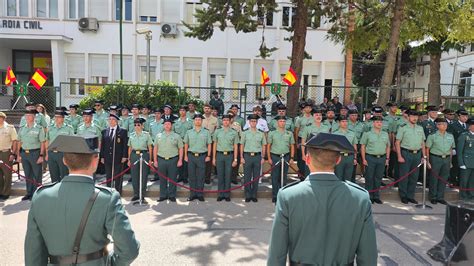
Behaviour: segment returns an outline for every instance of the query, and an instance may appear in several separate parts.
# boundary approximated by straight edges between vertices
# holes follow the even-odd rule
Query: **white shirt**
[[[264,132],[268,132],[269,131],[268,124],[266,120],[262,118],[259,118],[257,122],[256,128],[259,130]],[[250,128],[249,121],[250,120],[247,120],[245,126],[244,124],[243,130],[246,130]]]
[[[311,172],[310,175],[319,174],[330,174],[334,175],[336,173],[332,172]]]
[[[117,130],[117,126],[109,128],[110,132],[109,130],[109,136],[112,129],[113,131],[113,132],[111,136],[109,137],[114,138],[115,135]]]

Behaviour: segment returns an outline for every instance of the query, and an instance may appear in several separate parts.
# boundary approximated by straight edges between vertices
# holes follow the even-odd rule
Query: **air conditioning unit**
[[[167,37],[174,37],[178,34],[177,25],[178,24],[172,23],[164,23],[161,27],[161,32],[162,36]]]
[[[78,27],[80,31],[90,31],[97,32],[97,31],[99,28],[99,24],[97,19],[95,18],[80,18],[78,22]]]

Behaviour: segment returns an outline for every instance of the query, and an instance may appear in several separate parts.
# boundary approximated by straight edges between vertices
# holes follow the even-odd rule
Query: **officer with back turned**
[[[340,160],[340,153],[354,153],[353,147],[345,137],[332,134],[320,133],[311,139],[306,144],[307,153],[305,158],[311,173],[304,181],[292,183],[281,189],[278,195],[270,242],[267,265],[271,266],[280,265],[286,265],[288,256],[291,265],[353,265],[355,260],[358,265],[377,265],[377,250],[375,228],[372,216],[371,205],[367,191],[353,183],[341,181],[334,173],[334,167]]]
[[[118,193],[110,189],[94,185],[93,176],[99,162],[98,138],[89,138],[60,135],[49,145],[49,149],[64,153],[64,162],[71,172],[61,182],[49,184],[39,188],[34,194],[28,216],[28,221],[24,249],[25,265],[30,266],[57,264],[55,265],[110,265],[130,265],[138,255],[140,245],[136,239]],[[114,251],[109,253],[106,246],[110,243],[108,235],[114,240]]]

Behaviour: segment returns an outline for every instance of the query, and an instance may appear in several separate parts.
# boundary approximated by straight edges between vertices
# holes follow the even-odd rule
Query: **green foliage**
[[[203,105],[202,101],[193,97],[188,93],[183,91],[171,82],[163,81],[158,81],[151,85],[133,84],[125,83],[121,81],[118,81],[112,84],[105,84],[102,89],[97,90],[87,95],[79,104],[81,109],[93,107],[94,100],[104,100],[104,104],[105,106],[122,104],[128,106],[135,103],[139,104],[143,106],[148,104],[155,108],[163,106],[165,104],[169,104],[176,108],[180,105],[190,102],[194,102],[199,109]]]

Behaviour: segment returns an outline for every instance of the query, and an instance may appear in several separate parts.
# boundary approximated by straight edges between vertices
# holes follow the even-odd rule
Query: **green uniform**
[[[63,160],[63,153],[56,151],[48,151],[48,166],[52,182],[58,182],[62,180],[62,178],[68,175],[68,168],[64,165]],[[60,127],[54,126],[50,126],[46,134],[46,138],[48,143],[52,143],[58,135],[74,135],[74,130],[72,126],[64,124]]]
[[[370,191],[379,188],[385,171],[386,161],[387,156],[386,151],[387,146],[390,146],[390,142],[388,133],[384,131],[376,132],[373,128],[372,130],[363,134],[361,139],[360,144],[365,146],[365,157],[368,165],[365,171],[365,180],[366,189]],[[380,194],[377,190],[376,192],[370,192],[370,196],[371,200],[380,199]]]
[[[44,128],[47,128],[48,126],[48,124],[44,115],[40,113],[37,113],[35,116],[35,124]],[[25,116],[22,116],[19,126],[22,127],[24,127],[26,125],[26,121]]]
[[[123,116],[121,117],[120,118],[119,123],[119,127],[126,129],[129,136],[129,125],[130,121],[128,116]]]
[[[270,241],[267,265],[286,265],[288,254],[290,262],[305,265],[348,265],[356,260],[356,265],[377,265],[377,250],[375,230],[368,192],[354,183],[340,181],[334,174],[311,174],[303,181],[290,184],[285,187],[279,192],[275,210],[275,214]]]
[[[437,127],[433,119],[427,119],[421,122],[421,126],[423,127],[424,133],[426,138],[430,135],[436,132],[437,131]]]
[[[170,133],[164,132],[158,133],[155,138],[154,142],[154,146],[158,148],[158,171],[162,174],[170,178],[176,182],[177,178],[178,170],[177,165],[179,157],[179,149],[183,149],[183,142],[181,137],[176,133],[171,131]],[[160,178],[160,198],[176,198],[176,187],[174,184],[170,183],[164,178]]]
[[[99,111],[96,111],[93,115],[93,119],[95,124],[99,127],[101,131],[106,128],[108,123],[107,122],[109,117],[109,113],[103,110]]]
[[[460,187],[467,189],[474,189],[474,132],[463,132],[459,137],[457,143],[457,154],[459,166],[465,166],[467,169],[460,169]],[[474,200],[474,191],[464,191],[460,190],[460,198],[464,200]]]
[[[160,121],[152,120],[154,121],[149,120],[149,131],[151,135],[152,139],[153,141],[158,133],[162,133],[164,131],[163,124],[163,119],[160,119]]]
[[[143,130],[141,133],[134,132],[130,134],[128,141],[128,145],[132,150],[130,156],[132,184],[134,192],[134,197],[139,197],[141,188],[142,193],[142,197],[144,197],[146,192],[148,173],[149,175],[149,167],[143,163],[142,170],[142,185],[140,189],[140,163],[134,164],[136,162],[140,159],[141,154],[144,162],[150,161],[149,146],[153,145],[152,139],[149,133]]]
[[[383,117],[383,121],[386,121],[388,125],[390,125],[399,119],[400,119],[400,117],[395,115],[387,114],[387,115]]]
[[[128,119],[128,126],[127,130],[130,137],[131,135],[131,133],[135,132],[134,120],[137,119],[133,116],[130,116]],[[144,126],[144,131],[148,131],[149,132],[148,124],[146,118],[140,115],[136,118],[141,118],[145,119]]]
[[[234,121],[240,124],[241,128],[245,125],[245,119],[243,118],[239,115],[238,114],[235,118],[234,116]]]
[[[282,171],[282,167],[283,166],[279,165],[273,169],[271,173],[272,185],[272,198],[276,200],[279,189],[287,183],[287,178],[289,165],[288,164],[290,157],[291,145],[295,144],[294,136],[292,132],[287,130],[282,130],[278,129],[269,132],[268,137],[268,142],[271,146],[270,151],[273,164],[274,165],[281,161],[282,156],[284,160],[283,167],[283,174]],[[283,175],[283,183],[282,185],[281,175]]]
[[[357,139],[357,143],[359,142],[361,138],[364,131],[364,124],[361,122],[357,121],[354,123],[350,121],[348,121],[348,129],[352,131],[355,135]]]
[[[341,161],[335,168],[335,173],[337,177],[344,181],[346,180],[351,182],[352,178],[352,174],[354,169],[354,158],[355,158],[353,153],[341,153]],[[340,128],[334,132],[332,133],[335,134],[345,136],[352,145],[356,145],[358,143],[356,135],[353,131],[348,130],[344,130]]]
[[[321,123],[329,128],[329,133],[333,133],[334,132],[339,128],[339,124],[334,120],[330,121],[326,119],[327,120],[325,120]]]
[[[74,131],[74,133],[76,133],[78,128],[82,121],[82,117],[78,115],[72,116],[73,115],[69,115],[65,117],[65,121],[64,123],[72,127]]]
[[[255,178],[260,176],[262,155],[262,147],[267,144],[265,136],[263,132],[256,130],[249,129],[242,132],[241,140],[240,142],[243,146],[243,153],[245,162],[244,167],[244,183],[248,183]],[[245,199],[257,199],[258,182],[254,182],[245,187]]]
[[[389,133],[390,131],[390,123],[389,121],[384,119],[382,122],[382,131]],[[369,123],[366,123],[364,126],[364,132],[368,132],[372,130],[373,124],[373,122],[369,121]]]
[[[455,147],[455,143],[454,136],[451,134],[446,132],[442,135],[438,130],[434,133],[427,136],[426,147],[430,149],[429,157],[431,166],[429,187],[430,191],[430,200],[444,200],[444,193],[446,184],[436,178],[434,174],[442,178],[447,181],[449,177],[450,170],[451,164],[451,155],[452,151]]]
[[[206,164],[205,160],[208,153],[208,145],[212,143],[212,139],[211,135],[209,131],[202,126],[198,131],[194,128],[187,131],[184,139],[184,143],[188,144],[188,173],[189,183],[192,188],[199,190],[204,190],[204,179]],[[190,198],[203,197],[203,192],[190,191]]]
[[[218,190],[226,190],[230,189],[231,183],[232,163],[234,159],[234,145],[238,145],[239,141],[239,136],[237,131],[229,127],[227,128],[220,128],[215,131],[213,135],[213,142],[216,142],[216,167],[218,183]],[[230,198],[230,192],[223,193],[219,193],[219,197],[224,198]]]
[[[79,255],[84,255],[102,250],[110,242],[107,235],[111,236],[114,241],[114,251],[107,256],[78,265],[106,265],[106,261],[113,261],[115,265],[130,265],[138,255],[139,249],[139,243],[136,239],[123,205],[121,203],[120,196],[117,192],[107,188],[94,185],[93,177],[68,175],[61,182],[44,186],[38,189],[34,195],[28,216],[28,221],[24,249],[25,264],[29,266],[36,265],[48,265],[48,255],[55,256],[71,256],[75,237],[86,205],[94,190],[99,192],[90,212],[80,245]]]
[[[295,126],[292,120],[291,119],[287,119],[285,124],[285,128],[288,132],[289,131],[293,132],[295,128]],[[273,120],[272,118],[268,124],[269,128],[270,131],[275,130],[278,128],[278,120],[273,118]]]
[[[185,136],[187,131],[193,128],[193,121],[187,118],[184,121],[182,118],[178,118],[180,119],[175,120],[173,126],[174,131],[175,131],[183,140]]]
[[[412,169],[416,168],[421,161],[422,153],[421,149],[425,139],[423,128],[421,126],[417,125],[406,124],[398,129],[396,140],[400,140],[401,154],[405,161],[404,163],[400,163],[399,166],[400,177],[402,177],[409,173]],[[415,189],[419,174],[419,171],[415,171],[403,180],[399,182],[399,193],[401,199],[414,199],[415,195]]]
[[[196,112],[192,113],[188,111],[187,110],[186,115],[187,118],[192,120],[193,119],[195,114],[196,114]]]
[[[308,116],[303,115],[295,118],[295,128],[299,128],[298,139],[294,141],[298,142],[297,143],[296,156],[298,171],[302,173],[304,173],[306,168],[306,165],[303,158],[302,157],[301,146],[300,146],[303,136],[305,128],[310,126],[314,123],[314,119],[312,115]]]
[[[322,123],[319,127],[315,124],[311,124],[311,125],[306,127],[301,135],[302,141],[303,142],[304,142],[308,141],[311,137],[311,135],[316,135],[319,133],[330,133],[330,127]],[[300,171],[305,176],[309,175],[309,170],[308,166],[304,163]],[[301,156],[302,157],[301,151],[299,152]]]
[[[26,125],[20,128],[18,134],[18,141],[21,142],[21,149],[20,154],[22,161],[23,169],[26,177],[30,179],[26,181],[27,196],[31,197],[36,189],[37,186],[42,184],[42,164],[38,164],[37,162],[40,156],[41,147],[42,143],[46,140],[45,132],[42,126],[34,124],[33,126],[29,127]]]
[[[78,127],[77,131],[77,135],[82,136],[94,136],[99,138],[100,140],[101,138],[101,132],[100,128],[93,123],[92,123],[88,125],[82,124]]]
[[[467,126],[464,127],[459,120],[455,120],[448,124],[448,127],[447,131],[453,135],[456,142],[457,142],[459,137],[463,132],[467,132]],[[459,169],[460,164],[458,162],[458,156],[453,156],[452,161],[452,166],[453,166],[450,171],[450,181],[453,183],[458,183],[459,179],[458,178],[460,175],[460,167]],[[457,153],[457,149],[456,147],[456,151]]]

